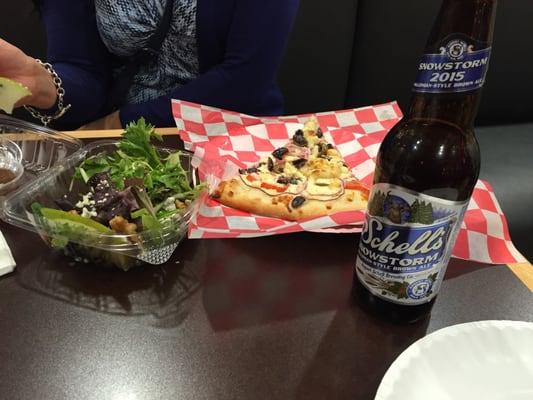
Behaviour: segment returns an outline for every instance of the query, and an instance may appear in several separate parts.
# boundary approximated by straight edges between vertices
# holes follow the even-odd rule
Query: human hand
[[[119,116],[119,110],[102,118],[87,124],[79,128],[78,130],[94,130],[115,129],[121,129],[122,127],[121,122]]]
[[[32,94],[20,100],[15,106],[30,105],[42,109],[48,109],[54,106],[57,97],[55,85],[49,72],[32,58],[28,56],[22,51],[4,40],[0,39],[0,76],[16,81],[28,88]]]

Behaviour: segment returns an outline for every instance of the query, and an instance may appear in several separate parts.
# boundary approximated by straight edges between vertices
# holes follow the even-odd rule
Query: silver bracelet
[[[62,85],[62,80],[55,71],[50,63],[45,63],[38,59],[34,60],[41,65],[49,72],[52,77],[56,89],[57,99],[57,110],[54,114],[50,115],[41,114],[38,110],[33,107],[29,106],[24,106],[27,111],[35,118],[40,120],[42,124],[46,127],[52,121],[56,120],[60,118],[71,108],[71,104],[64,106],[64,99],[65,91]]]

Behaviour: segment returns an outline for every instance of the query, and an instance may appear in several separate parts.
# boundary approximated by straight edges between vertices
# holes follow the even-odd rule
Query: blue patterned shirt
[[[199,74],[199,67],[196,38],[196,0],[175,0],[174,3],[171,27],[162,45],[161,51],[159,56],[141,66],[126,97],[126,103],[131,104],[138,104],[157,98],[162,95],[168,94],[177,88],[194,79]],[[164,13],[167,0],[95,0],[96,16],[99,33],[105,45],[112,54],[121,57],[131,56],[146,45],[151,35],[155,32]]]

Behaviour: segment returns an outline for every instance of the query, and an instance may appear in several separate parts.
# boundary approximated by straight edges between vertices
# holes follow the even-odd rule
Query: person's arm
[[[42,0],[41,11],[47,32],[48,52],[47,61],[51,63],[62,80],[62,85],[66,92],[64,100],[65,104],[71,104],[71,109],[53,126],[73,128],[99,117],[103,114],[103,108],[111,76],[108,53],[100,39],[97,29],[94,13],[94,3],[90,0]],[[54,106],[57,100],[56,89],[50,73],[32,58],[16,47],[0,39],[0,76],[12,79],[28,87],[32,94],[20,100],[16,106],[28,105],[41,109],[44,114],[56,112]]]
[[[18,48],[5,41],[0,38],[0,76],[18,82],[30,90],[31,95],[24,98],[17,102],[16,106],[28,105],[44,109],[51,108],[56,101],[56,89],[51,74],[42,66]]]
[[[237,0],[232,25],[230,30],[224,59],[222,63],[212,68],[194,80],[174,91],[169,95],[145,103],[123,106],[120,111],[120,119],[123,125],[142,116],[149,122],[157,126],[173,126],[170,99],[174,98],[239,111],[250,109],[250,102],[258,101],[262,95],[275,81],[298,5],[298,0],[263,0],[259,1]]]
[[[58,122],[59,126],[71,126],[75,127],[102,116],[103,109],[111,80],[111,70],[108,52],[101,40],[97,28],[94,9],[94,0],[42,0],[41,11],[47,34],[47,62],[51,63],[62,80],[65,91],[65,104],[72,104],[71,108]]]

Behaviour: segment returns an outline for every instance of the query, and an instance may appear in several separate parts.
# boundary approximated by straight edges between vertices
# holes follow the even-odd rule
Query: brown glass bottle
[[[480,159],[478,145],[474,135],[473,127],[487,66],[493,32],[497,0],[444,0],[428,41],[415,84],[409,112],[403,120],[388,133],[380,148],[376,163],[374,183],[394,185],[416,193],[454,202],[465,202],[469,200],[479,175]],[[427,302],[412,304],[394,302],[374,291],[369,290],[354,273],[354,295],[360,304],[387,319],[398,322],[413,322],[429,314],[435,301],[436,292]],[[361,253],[360,246],[358,257],[359,266]]]

